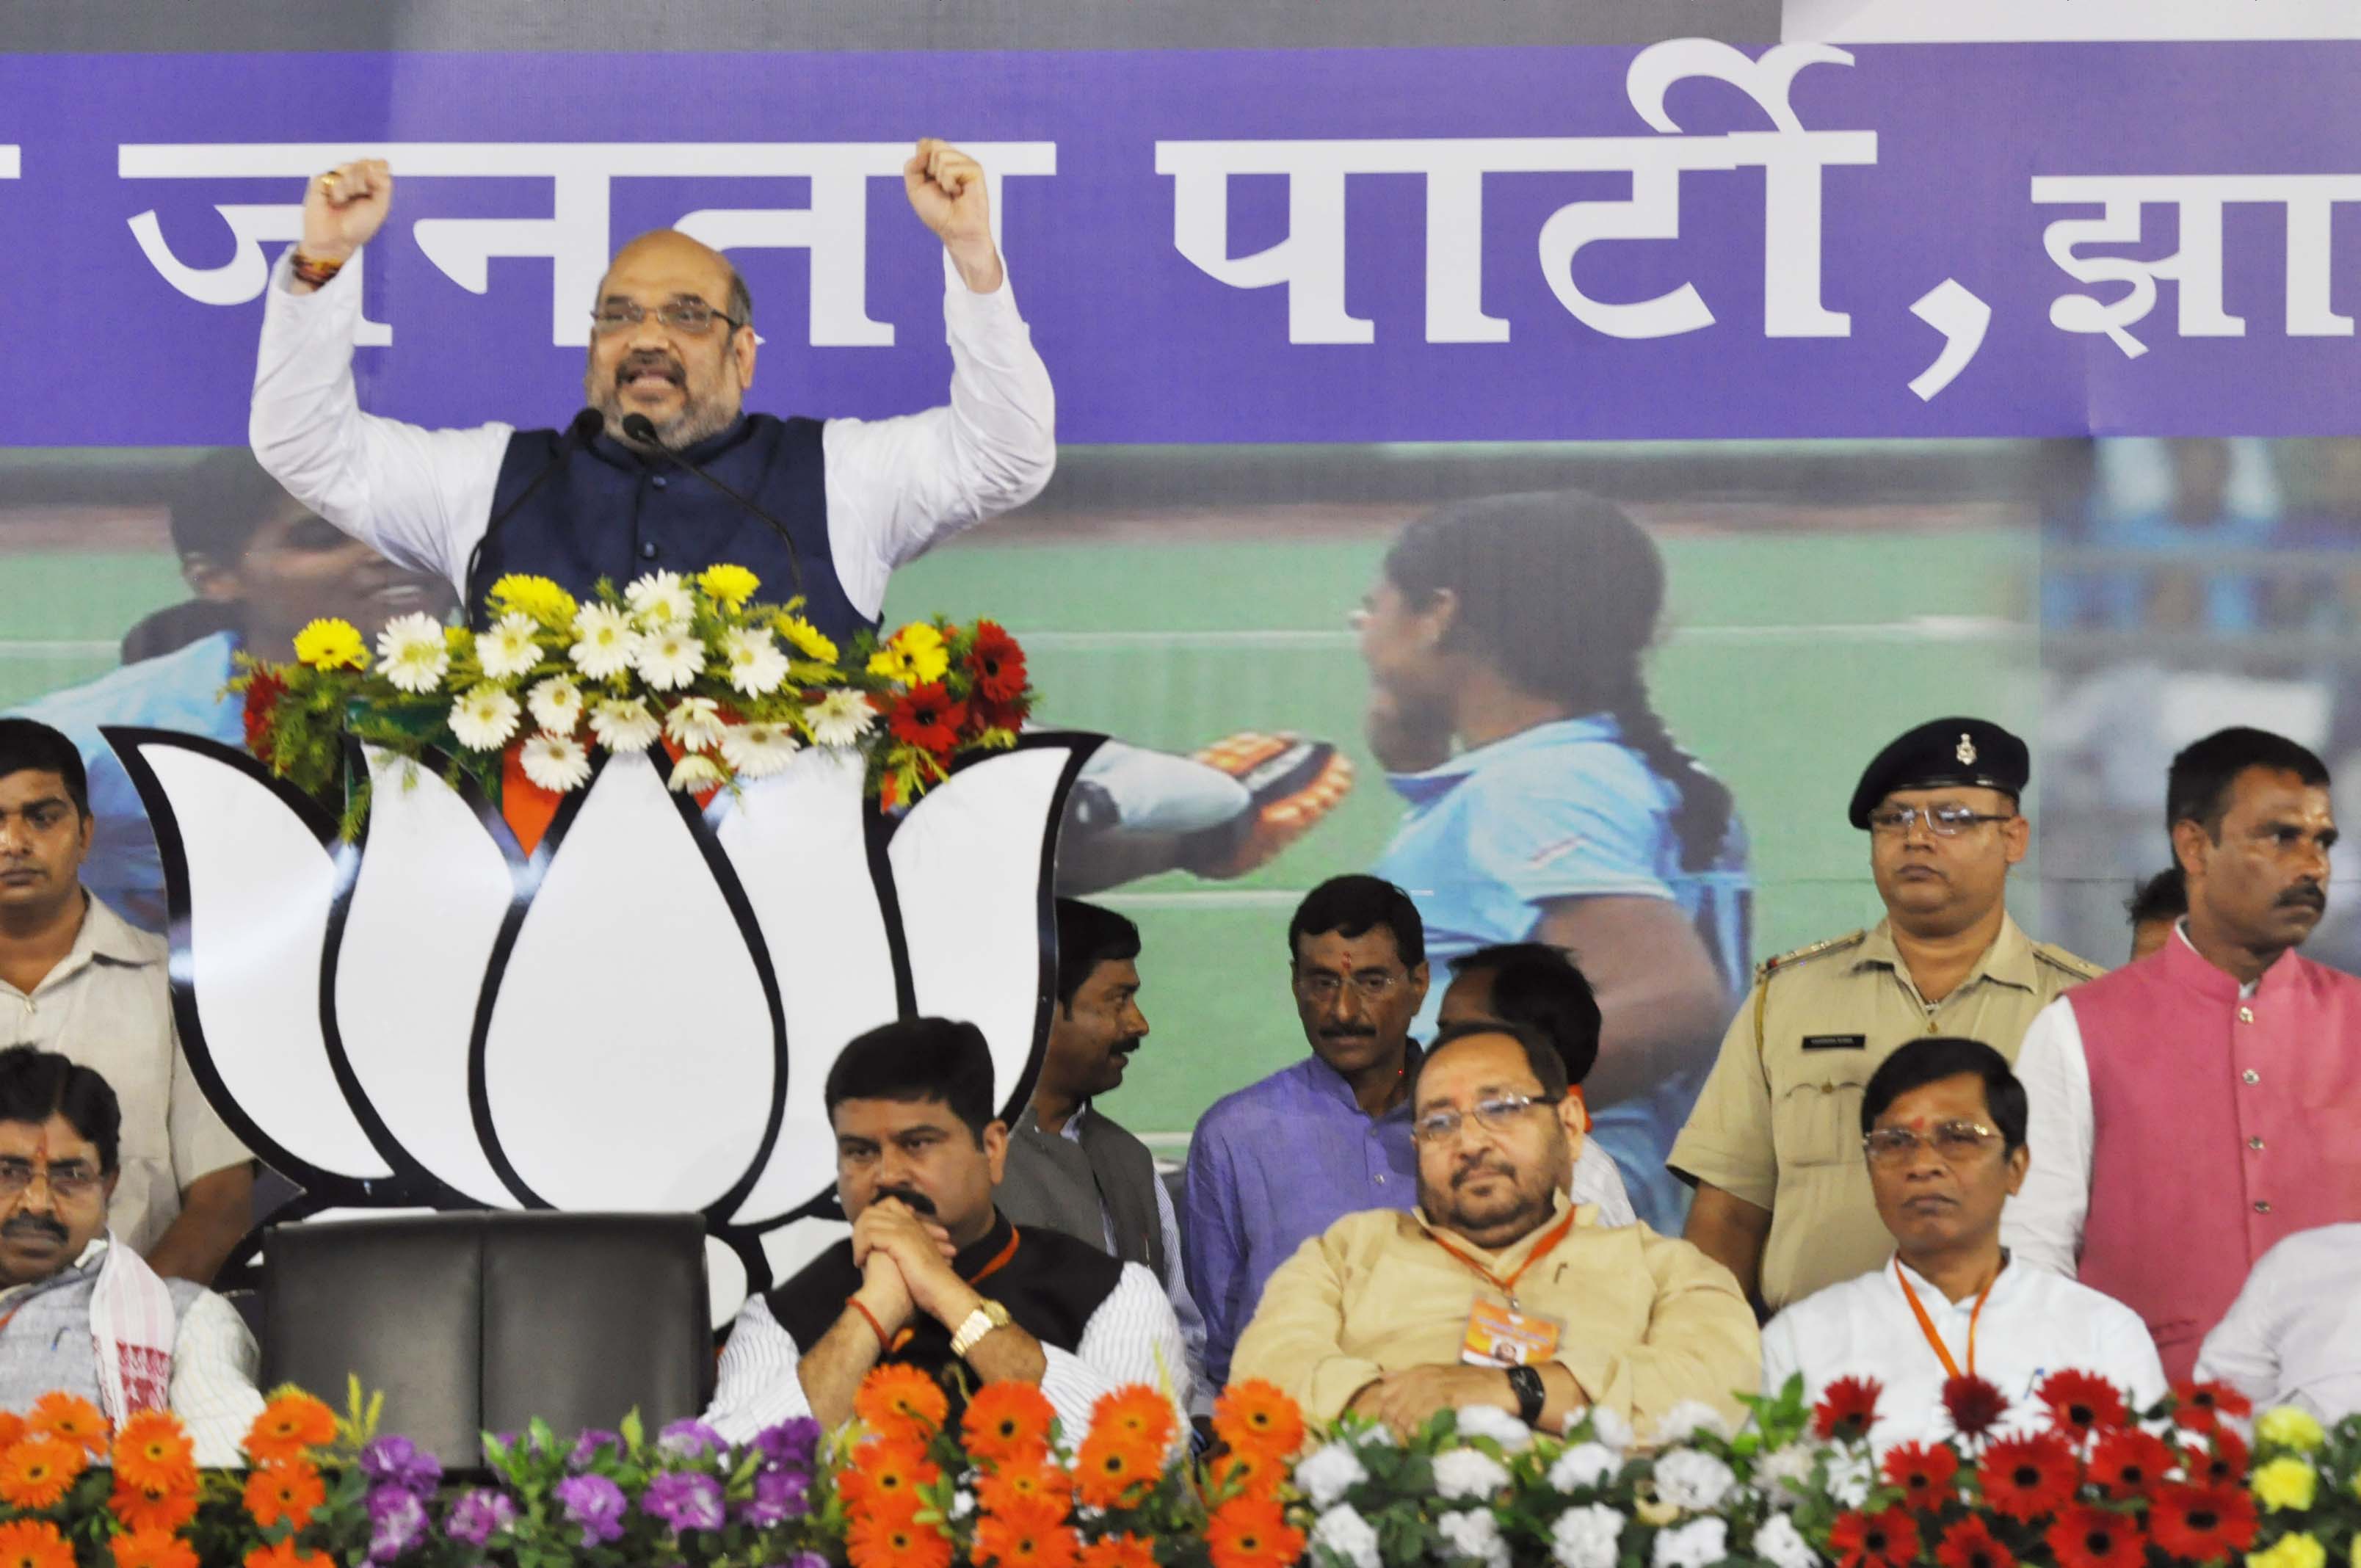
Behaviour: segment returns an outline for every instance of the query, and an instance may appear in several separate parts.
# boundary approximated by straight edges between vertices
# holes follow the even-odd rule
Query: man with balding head
[[[963,152],[931,138],[918,143],[903,173],[911,206],[945,246],[945,320],[954,365],[949,405],[885,420],[777,418],[744,409],[758,359],[751,292],[728,258],[677,230],[642,235],[617,253],[588,309],[593,323],[583,388],[588,411],[566,430],[429,430],[362,413],[356,400],[350,359],[362,309],[357,280],[342,275],[389,215],[394,176],[382,160],[351,162],[313,179],[304,195],[302,241],[279,262],[268,295],[249,433],[261,463],[307,507],[398,563],[447,578],[476,614],[490,584],[508,572],[544,575],[580,597],[603,576],[620,585],[650,571],[694,572],[723,560],[752,568],[778,600],[802,590],[809,620],[840,642],[877,620],[891,570],[951,533],[1029,500],[1054,466],[1054,398],[993,241],[984,170]],[[673,455],[707,471],[776,521],[785,532],[679,466]]]

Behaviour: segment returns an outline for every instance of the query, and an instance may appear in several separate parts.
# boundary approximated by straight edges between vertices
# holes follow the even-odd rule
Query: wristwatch
[[[976,1345],[995,1330],[1010,1325],[1011,1319],[1007,1309],[997,1300],[983,1299],[953,1333],[950,1348],[955,1356],[964,1359]]]
[[[1525,1365],[1514,1365],[1506,1369],[1509,1383],[1518,1401],[1520,1419],[1530,1427],[1539,1427],[1546,1402],[1546,1389],[1539,1370]]]

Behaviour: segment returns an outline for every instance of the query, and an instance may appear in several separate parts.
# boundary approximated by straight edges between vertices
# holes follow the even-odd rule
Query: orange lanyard
[[[972,1286],[978,1285],[1007,1265],[1016,1254],[1021,1239],[1021,1233],[1012,1223],[1010,1237],[1003,1248],[974,1275],[966,1280]],[[897,1352],[906,1346],[914,1336],[914,1330],[906,1326],[895,1334],[890,1350]],[[5,1320],[0,1320],[0,1327],[4,1327]]]
[[[1896,1278],[1924,1335],[1951,1378],[1961,1376],[1961,1370],[1935,1328],[1926,1310],[1902,1270],[1897,1254],[1894,1264]],[[1975,1371],[1975,1340],[1980,1315],[1998,1278],[1997,1273],[1979,1295],[1971,1311],[1967,1344],[1967,1375],[1973,1376]]]
[[[1525,1261],[1504,1279],[1481,1261],[1458,1248],[1431,1230],[1427,1234],[1437,1245],[1471,1269],[1507,1297],[1511,1307],[1518,1306],[1514,1288],[1526,1272],[1569,1233],[1577,1215],[1570,1211],[1560,1222],[1532,1251]]]

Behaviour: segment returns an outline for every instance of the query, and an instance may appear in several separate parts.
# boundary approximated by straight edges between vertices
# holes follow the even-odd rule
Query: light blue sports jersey
[[[1603,894],[1672,899],[1687,914],[1720,971],[1732,1007],[1751,979],[1752,882],[1743,829],[1734,817],[1714,864],[1702,872],[1685,868],[1674,822],[1680,793],[1620,738],[1620,727],[1610,715],[1546,723],[1461,754],[1430,772],[1388,777],[1410,808],[1374,872],[1409,891],[1421,911],[1434,981],[1415,1028],[1423,1037],[1433,1031],[1452,959],[1482,947],[1532,939],[1548,901]],[[1689,1191],[1664,1165],[1702,1081],[1702,1071],[1668,1080],[1653,1091],[1594,1112],[1594,1137],[1617,1162],[1640,1217],[1663,1234],[1679,1234]]]
[[[122,667],[93,682],[49,694],[15,711],[66,733],[82,754],[89,777],[91,808],[95,821],[92,850],[82,868],[82,884],[132,924],[148,931],[163,931],[168,916],[159,852],[144,806],[119,760],[100,733],[102,725],[138,726],[191,732],[243,746],[243,702],[221,690],[235,673],[232,658],[239,644],[237,635],[225,630],[164,655]]]

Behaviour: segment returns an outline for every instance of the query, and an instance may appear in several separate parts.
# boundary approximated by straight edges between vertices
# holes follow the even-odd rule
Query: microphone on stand
[[[563,466],[575,452],[588,444],[604,429],[604,416],[594,407],[580,410],[562,433],[552,457],[511,502],[492,517],[470,552],[464,578],[464,610],[472,620],[480,601],[475,587],[481,554],[496,534],[554,473]]]
[[[677,466],[692,474],[766,523],[785,546],[797,598],[806,594],[799,550],[786,526],[755,502],[694,463],[663,444],[651,420],[644,413],[628,413],[621,422],[622,433],[630,439],[659,454]]]

